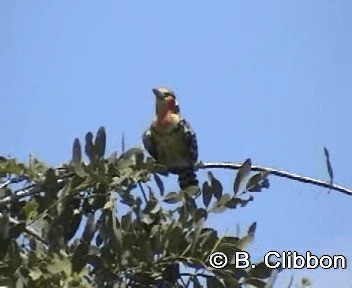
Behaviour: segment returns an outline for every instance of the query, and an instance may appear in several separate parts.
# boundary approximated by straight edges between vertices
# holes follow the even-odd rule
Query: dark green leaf
[[[86,225],[82,236],[82,239],[88,243],[92,240],[95,230],[94,215],[93,213],[89,213],[88,212]]]
[[[216,279],[218,278],[214,276],[212,277],[207,277],[206,280],[207,287],[216,288],[225,288],[225,287],[220,281],[220,280]]]
[[[193,279],[193,288],[203,288],[203,287],[199,281],[197,276],[196,275]]]
[[[331,164],[329,152],[327,148],[325,147],[324,146],[324,151],[326,159],[326,163],[330,179],[330,184],[334,183],[333,182],[333,178],[334,178],[332,166]]]
[[[211,189],[212,193],[217,200],[219,200],[221,197],[223,192],[223,188],[221,182],[217,179],[214,176],[211,172],[208,172],[208,177],[210,181],[211,185]]]
[[[182,196],[183,195],[187,198],[193,198],[195,196],[200,193],[200,188],[197,186],[190,186],[186,188],[181,191]]]
[[[77,165],[81,163],[82,157],[81,146],[80,142],[78,138],[77,137],[74,141],[73,145],[72,156],[72,163],[75,165]]]
[[[236,176],[233,188],[234,195],[236,195],[238,193],[240,186],[249,174],[251,170],[251,159],[248,158],[240,167]]]
[[[180,268],[178,263],[173,263],[166,266],[162,274],[163,278],[163,280],[165,280],[171,284],[174,285],[180,276]]]
[[[12,240],[9,246],[9,252],[8,250],[10,262],[11,267],[13,270],[14,271],[20,266],[22,262],[22,258],[21,258],[19,246],[15,240]]]
[[[244,282],[245,284],[255,286],[253,287],[261,288],[265,288],[266,283],[263,281],[259,279],[255,278],[247,278]]]
[[[84,258],[85,262],[88,264],[92,265],[93,268],[97,270],[102,267],[103,267],[103,261],[100,256],[94,255],[86,255]]]
[[[31,218],[36,216],[38,211],[39,204],[38,203],[35,199],[32,198],[31,200],[27,201],[22,209],[22,211],[26,219],[31,219]]]
[[[247,234],[252,235],[254,235],[256,230],[257,223],[255,222],[253,222],[248,229]]]
[[[222,277],[225,284],[225,287],[238,287],[238,281],[232,276],[224,276]]]
[[[211,190],[208,182],[204,182],[202,188],[203,204],[204,202],[205,207],[208,207],[211,201],[212,196],[212,192]]]
[[[268,170],[263,172],[261,172],[257,173],[251,177],[247,183],[246,188],[248,191],[253,192],[260,192],[262,188],[268,188],[268,184],[269,184],[267,177],[269,174]]]
[[[121,139],[121,146],[122,154],[126,153],[125,152],[125,136],[123,132]]]
[[[247,199],[243,199],[234,197],[231,197],[231,198],[226,205],[228,208],[233,209],[235,209],[239,204],[242,207],[246,206],[248,203],[254,199],[252,195]]]
[[[130,228],[132,221],[132,212],[128,212],[128,213],[122,216],[121,219],[121,225],[122,229],[126,231],[130,230]]]
[[[141,220],[141,222],[147,225],[150,225],[154,223],[154,217],[152,217],[152,215],[147,214],[143,216]]]
[[[254,278],[265,279],[269,278],[271,275],[273,271],[273,269],[268,268],[264,262],[262,262],[255,264],[256,267],[251,269],[249,272],[249,276]]]
[[[113,229],[117,246],[118,247],[116,247],[120,254],[121,250],[122,252],[123,246],[123,242],[122,231],[120,226],[121,226],[116,216],[115,217],[115,213],[111,212],[112,222]]]
[[[160,177],[155,173],[153,173],[154,179],[159,189],[161,197],[162,196],[164,196],[164,191],[165,191],[163,182],[162,181]]]
[[[72,239],[75,235],[80,225],[82,218],[82,214],[79,212],[71,214],[69,214],[68,213],[62,218],[67,217],[68,218],[67,221],[69,223],[62,223],[63,228],[64,226],[65,232],[64,237],[65,241],[68,241]],[[64,222],[66,219],[61,222]]]
[[[237,242],[237,247],[241,250],[245,250],[251,243],[254,237],[254,235],[252,234],[247,234],[247,235],[239,239],[238,244]]]
[[[92,164],[93,162],[94,164],[96,155],[95,151],[95,148],[93,142],[93,136],[92,132],[88,132],[86,135],[85,140],[86,141],[85,148],[85,152],[89,159]]]
[[[22,222],[20,223],[19,223],[11,227],[9,233],[10,238],[11,238],[15,239],[19,237],[25,229],[26,227],[26,223]]]
[[[169,204],[172,204],[180,202],[182,199],[180,194],[176,192],[170,192],[164,197],[163,201]]]
[[[202,230],[204,225],[204,218],[201,218],[195,226],[193,236],[192,254],[193,255],[195,249],[198,245],[199,240],[201,233]]]
[[[57,183],[57,178],[55,172],[55,170],[51,168],[50,168],[46,171],[45,176],[45,180],[43,186],[43,188],[49,192],[57,192],[55,191],[51,191],[53,190],[57,187],[58,181]]]
[[[98,157],[103,157],[105,153],[106,143],[106,134],[105,129],[104,127],[100,127],[98,131],[96,136],[95,143],[96,152]]]
[[[228,201],[232,198],[231,197],[229,194],[225,193],[225,195],[224,193],[220,199],[216,201],[212,207],[209,212],[219,213],[224,211],[226,210]]]
[[[196,223],[202,218],[204,218],[206,221],[207,217],[207,212],[206,210],[202,208],[198,208],[195,213],[194,218],[194,222]]]
[[[75,172],[78,177],[83,178],[88,176],[88,172],[87,174],[82,163],[78,163],[80,164],[75,164],[73,167],[74,172]]]
[[[87,253],[88,255],[89,248],[88,244],[84,242],[82,242],[82,243],[78,245],[73,254],[72,259],[72,271],[77,273],[81,271],[86,264],[87,259],[86,258]]]

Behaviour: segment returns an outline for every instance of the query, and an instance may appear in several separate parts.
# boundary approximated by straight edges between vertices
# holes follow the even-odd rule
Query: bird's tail
[[[182,190],[190,186],[198,186],[199,182],[195,173],[193,167],[189,167],[178,171],[178,179],[179,185]]]

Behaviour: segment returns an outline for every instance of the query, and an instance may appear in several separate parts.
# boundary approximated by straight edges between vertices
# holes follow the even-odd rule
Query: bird
[[[194,186],[198,187],[199,182],[195,173],[195,165],[198,159],[198,146],[196,134],[187,120],[181,116],[179,105],[177,101],[175,92],[169,88],[165,87],[158,87],[152,89],[155,99],[155,115],[148,129],[143,133],[142,138],[144,147],[150,155],[156,162],[166,167],[167,171],[178,176],[178,182],[181,190],[188,188],[186,187]]]

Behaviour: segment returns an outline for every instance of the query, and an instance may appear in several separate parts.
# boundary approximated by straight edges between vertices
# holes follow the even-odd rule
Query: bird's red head
[[[176,113],[178,108],[177,106],[175,94],[171,89],[165,88],[154,88],[152,90],[156,97],[156,114],[161,117],[169,112],[172,113]]]

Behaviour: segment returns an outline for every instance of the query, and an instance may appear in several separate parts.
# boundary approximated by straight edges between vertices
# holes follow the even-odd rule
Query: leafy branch
[[[219,236],[216,229],[205,226],[208,215],[246,206],[253,198],[252,192],[257,192],[269,187],[268,175],[273,175],[336,190],[351,195],[352,190],[332,184],[332,169],[328,155],[325,151],[329,167],[330,183],[278,170],[252,165],[250,158],[241,163],[200,163],[196,169],[207,169],[218,168],[238,170],[234,181],[232,194],[225,193],[220,181],[208,170],[208,180],[203,183],[201,189],[186,189],[181,191],[165,193],[164,183],[159,175],[167,175],[167,171],[146,157],[140,148],[125,149],[123,139],[121,156],[114,153],[108,157],[104,157],[106,140],[105,130],[102,126],[95,136],[90,131],[86,135],[83,149],[79,139],[74,140],[71,160],[61,167],[51,168],[31,156],[28,166],[10,158],[0,157],[0,274],[0,285],[14,286],[18,282],[24,287],[70,287],[189,287],[193,282],[193,287],[202,287],[198,278],[205,278],[208,287],[242,287],[246,285],[262,288],[271,288],[277,276],[261,262],[255,268],[239,269],[230,263],[222,270],[211,269],[208,262],[210,253],[217,251],[233,257],[237,251],[245,251],[253,239],[257,224],[252,222],[244,235],[229,236]],[[159,190],[159,198],[149,184],[153,179]],[[127,212],[121,216],[120,203],[127,206]],[[83,161],[83,152],[88,157],[88,162]],[[203,203],[196,201],[201,195]],[[180,265],[184,268],[181,274]]]

